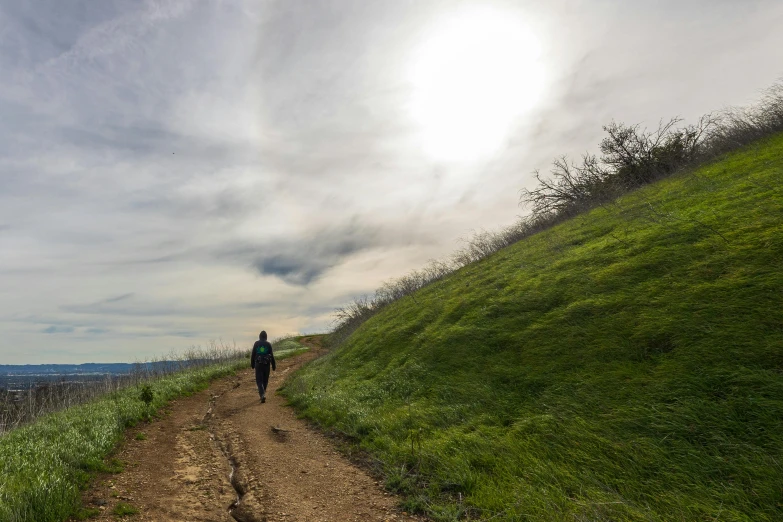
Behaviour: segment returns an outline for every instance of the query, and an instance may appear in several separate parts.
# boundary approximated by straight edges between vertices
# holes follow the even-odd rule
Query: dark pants
[[[255,368],[255,374],[257,386],[261,397],[265,396],[266,388],[267,390],[270,373],[270,364],[257,364]]]

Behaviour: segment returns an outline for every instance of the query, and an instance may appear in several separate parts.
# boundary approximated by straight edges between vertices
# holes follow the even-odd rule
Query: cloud
[[[134,295],[134,293],[126,293],[115,297],[109,298],[103,301],[105,303],[113,303],[126,300],[132,298]]]
[[[208,308],[185,304],[176,300],[169,300],[165,301],[158,299],[140,298],[134,293],[127,293],[118,296],[90,303],[61,305],[60,310],[69,314],[124,317],[122,316],[141,317],[186,316],[193,316],[211,313]]]
[[[199,333],[195,331],[186,331],[181,330],[177,331],[166,331],[163,335],[171,337],[175,337],[194,338],[199,336]]]
[[[457,247],[457,239],[472,229],[492,228],[515,219],[519,190],[533,181],[530,172],[561,154],[577,155],[597,145],[603,123],[612,118],[631,123],[681,115],[687,118],[730,104],[745,103],[782,73],[771,64],[781,63],[783,6],[778,0],[662,2],[491,0],[500,7],[518,11],[542,39],[551,84],[541,105],[521,121],[497,157],[474,164],[438,164],[423,154],[415,119],[411,118],[409,64],[440,19],[455,9],[445,0],[350,2],[323,0],[304,2],[229,0],[219,2],[46,0],[0,2],[0,289],[0,359],[26,362],[46,355],[51,361],[126,360],[130,355],[151,356],[187,347],[196,339],[256,337],[259,325],[271,332],[325,329],[334,307]],[[47,335],[63,333],[55,347]],[[678,8],[688,16],[671,17]]]
[[[86,328],[85,333],[92,335],[98,335],[105,334],[110,332],[110,330],[106,328],[100,328],[95,327],[91,328]]]
[[[71,333],[75,331],[74,327],[70,326],[63,326],[53,325],[48,327],[41,330],[42,333],[50,334],[65,333]]]
[[[321,277],[330,269],[353,255],[383,245],[388,247],[394,242],[392,234],[377,227],[363,226],[355,220],[336,227],[319,229],[302,234],[294,238],[283,238],[263,244],[234,246],[218,253],[218,257],[248,263],[261,275],[273,276],[293,285],[308,285]]]

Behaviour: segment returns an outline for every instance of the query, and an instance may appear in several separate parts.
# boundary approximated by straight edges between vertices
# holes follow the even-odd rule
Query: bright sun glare
[[[537,102],[544,87],[543,68],[539,60],[541,52],[540,44],[523,22],[510,13],[489,9],[463,11],[434,29],[429,38],[423,42],[416,56],[412,70],[413,95],[412,106],[413,116],[419,125],[424,149],[435,159],[446,161],[465,161],[474,160],[490,154],[502,145],[513,123]]]

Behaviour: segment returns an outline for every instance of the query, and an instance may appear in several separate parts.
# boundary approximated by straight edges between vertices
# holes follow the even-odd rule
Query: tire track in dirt
[[[318,338],[304,339],[312,349],[307,353],[280,362],[271,377],[266,404],[260,403],[253,372],[249,368],[236,376],[216,381],[206,391],[172,402],[162,420],[128,431],[125,442],[114,457],[128,463],[124,472],[116,475],[101,474],[84,496],[85,505],[102,510],[96,520],[117,520],[111,513],[119,502],[126,502],[140,511],[131,520],[165,522],[384,521],[421,520],[396,509],[397,498],[384,491],[375,480],[336,451],[329,440],[300,420],[275,392],[292,371],[321,353]],[[146,434],[146,440],[136,440],[138,432]]]

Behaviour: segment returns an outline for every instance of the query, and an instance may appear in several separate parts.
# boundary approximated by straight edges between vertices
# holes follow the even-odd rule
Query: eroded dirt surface
[[[237,376],[216,381],[208,390],[172,403],[163,419],[130,431],[116,458],[127,463],[124,472],[114,475],[102,475],[84,496],[86,507],[98,507],[102,513],[93,520],[117,520],[112,511],[121,501],[139,510],[130,520],[163,522],[174,521],[256,522],[267,521],[358,521],[422,520],[396,509],[397,498],[387,493],[372,477],[339,454],[330,441],[301,421],[275,392],[292,370],[320,354],[317,337],[306,340],[312,348],[309,353],[281,361],[272,375],[266,404],[260,402],[252,370],[241,371]],[[146,440],[137,440],[136,433],[144,433]]]

